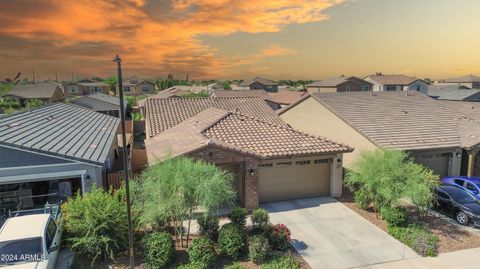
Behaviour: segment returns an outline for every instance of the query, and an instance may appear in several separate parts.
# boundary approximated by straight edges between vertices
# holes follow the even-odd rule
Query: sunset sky
[[[18,71],[31,80],[33,68],[40,79],[54,79],[57,71],[60,79],[70,79],[73,71],[77,78],[96,76],[105,77],[116,73],[112,59],[117,52],[123,58],[124,74],[145,77],[164,77],[170,73],[182,79],[187,74],[194,79],[217,79],[248,78],[259,75],[274,79],[319,79],[340,74],[362,76],[377,72],[413,75],[422,78],[442,78],[473,73],[480,75],[480,0],[316,0],[126,0],[0,0],[0,78],[13,77]]]

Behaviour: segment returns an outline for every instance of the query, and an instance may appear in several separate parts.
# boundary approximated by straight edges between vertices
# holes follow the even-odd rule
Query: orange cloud
[[[296,52],[276,45],[262,49],[259,54],[242,57],[221,57],[217,51],[199,41],[199,35],[227,35],[237,32],[255,33],[280,31],[285,25],[325,20],[324,10],[344,0],[244,0],[180,0],[160,1],[138,0],[111,1],[105,0],[17,0],[0,4],[0,38],[9,39],[12,43],[23,42],[24,50],[33,50],[38,49],[37,41],[43,41],[47,45],[37,53],[23,51],[20,47],[11,49],[20,60],[27,54],[33,62],[51,66],[58,62],[79,69],[83,72],[100,73],[111,68],[110,58],[117,52],[121,53],[126,69],[146,75],[159,76],[159,72],[184,73],[188,72],[203,77],[217,77],[228,76],[230,70],[240,65],[251,64],[263,58],[291,54]],[[31,43],[31,47],[26,46]]]

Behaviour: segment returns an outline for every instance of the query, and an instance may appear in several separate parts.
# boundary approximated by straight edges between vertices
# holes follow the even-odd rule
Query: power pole
[[[33,80],[32,81],[34,85],[35,83],[35,72],[32,68],[32,74]]]
[[[55,81],[58,82],[58,74],[56,70],[55,73]]]
[[[131,215],[131,208],[130,195],[129,184],[128,163],[127,156],[128,152],[126,146],[126,139],[125,116],[125,110],[123,88],[122,76],[121,63],[121,58],[117,54],[113,60],[113,61],[117,63],[118,82],[119,88],[120,107],[121,125],[122,132],[123,162],[125,178],[125,183],[127,206],[127,214],[128,228],[129,250],[129,265],[131,269],[135,268],[134,267],[134,258],[133,235]]]

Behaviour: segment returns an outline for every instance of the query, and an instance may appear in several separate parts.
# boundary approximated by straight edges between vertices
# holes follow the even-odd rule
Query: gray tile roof
[[[480,82],[480,78],[479,76],[471,75],[468,75],[460,77],[446,79],[442,82],[449,83],[467,83]]]
[[[470,148],[479,144],[480,144],[480,102],[451,101],[443,100],[437,100],[438,106],[445,107],[459,111],[463,115],[460,117],[456,117],[456,120],[459,126],[461,144],[463,148]]]
[[[59,85],[55,83],[49,82],[42,82],[37,84],[21,85],[15,85],[12,89],[9,94],[10,95],[16,96],[28,99],[33,99],[37,98],[40,99],[44,99],[51,98],[57,88],[61,89]]]
[[[359,78],[351,76],[351,77],[340,76],[338,77],[332,77],[328,78],[308,84],[307,87],[335,87],[348,81],[358,85],[371,85],[371,83]]]
[[[420,79],[403,75],[369,75],[367,77],[383,85],[408,85]]]
[[[257,82],[265,86],[275,86],[279,84],[271,80],[264,78],[259,77],[255,77],[255,78],[249,81],[248,80],[241,83],[240,86],[245,87],[250,86],[252,83]]]
[[[439,105],[437,101],[419,93],[407,91],[405,92],[375,92],[321,93],[311,94],[314,98],[332,112],[375,144],[384,148],[406,150],[459,147],[461,145],[460,136],[456,119],[463,116],[453,108]]]
[[[480,101],[480,90],[470,89],[460,89],[459,86],[455,85],[448,86],[446,85],[440,87],[435,85],[430,85],[428,89],[427,95],[435,99],[442,100],[446,100],[461,101],[465,100],[470,101]]]
[[[115,139],[119,122],[118,118],[98,113],[82,107],[71,104],[56,103],[41,108],[0,118],[0,144],[61,157],[98,164],[105,163],[110,147]]]
[[[151,137],[166,130],[175,126],[181,122],[195,115],[208,108],[213,107],[224,109],[228,111],[236,111],[243,114],[253,116],[272,123],[286,126],[286,124],[268,105],[262,98],[254,97],[185,97],[161,98],[149,97],[145,103],[146,113],[146,129],[147,137]]]

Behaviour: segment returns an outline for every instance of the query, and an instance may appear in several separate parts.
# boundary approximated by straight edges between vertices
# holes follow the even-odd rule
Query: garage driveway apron
[[[329,197],[318,197],[313,198],[267,203],[260,205],[269,211],[270,219],[273,224],[285,223],[292,233],[292,244],[299,253],[312,268],[335,269],[359,267],[393,261],[419,257],[415,252],[333,198]]]

